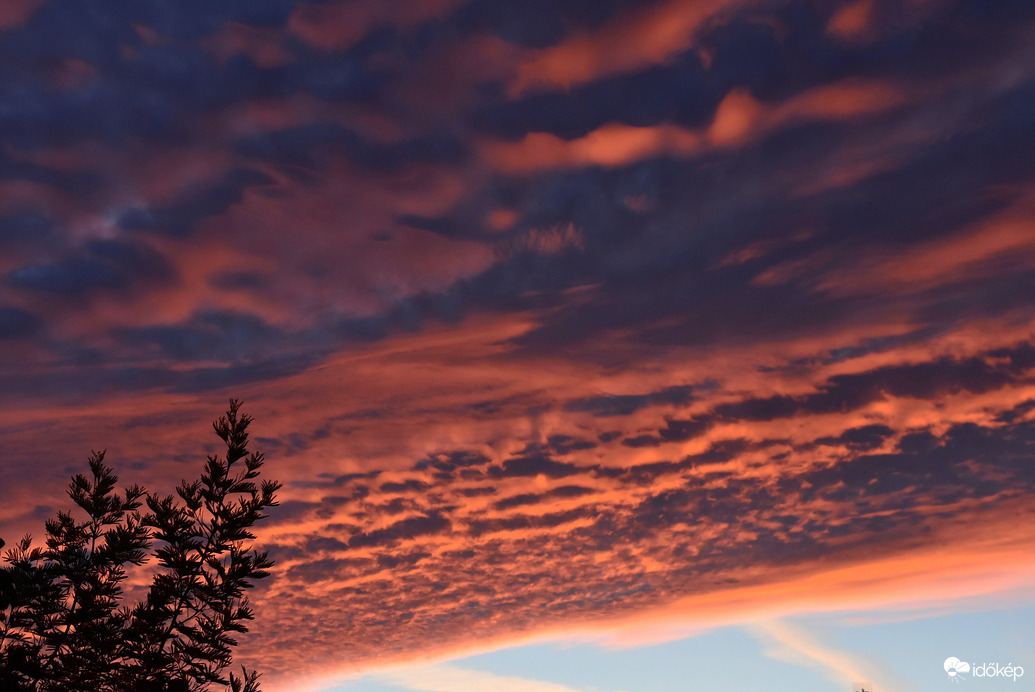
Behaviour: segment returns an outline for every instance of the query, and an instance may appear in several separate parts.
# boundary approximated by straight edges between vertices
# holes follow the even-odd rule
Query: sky
[[[67,505],[66,482],[100,448],[124,481],[168,493],[219,448],[209,424],[235,396],[253,418],[252,442],[284,489],[256,537],[277,565],[251,596],[257,617],[237,659],[262,671],[266,691],[645,692],[742,689],[924,691],[952,684],[945,658],[1031,667],[1021,680],[966,678],[968,688],[1035,689],[1035,31],[1035,3],[1018,0],[7,0],[0,3],[0,442],[0,534],[10,542]]]

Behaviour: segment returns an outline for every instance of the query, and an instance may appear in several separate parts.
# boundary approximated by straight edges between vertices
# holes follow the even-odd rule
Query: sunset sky
[[[1019,681],[967,679],[967,689],[1035,689],[1035,3],[1015,0],[0,0],[0,537],[41,536],[43,520],[68,504],[63,488],[98,448],[125,481],[168,493],[219,447],[209,422],[240,397],[269,476],[284,481],[280,504],[256,533],[277,567],[252,595],[257,617],[237,659],[262,671],[266,692],[744,692],[850,692],[855,681],[884,692],[955,689],[941,666],[946,657],[1030,667]]]

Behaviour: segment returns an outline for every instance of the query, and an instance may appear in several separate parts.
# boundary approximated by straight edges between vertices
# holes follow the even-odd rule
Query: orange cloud
[[[758,101],[745,90],[735,89],[728,93],[719,104],[712,122],[699,132],[668,124],[641,127],[609,122],[582,137],[569,140],[547,133],[530,133],[518,142],[482,140],[481,155],[492,167],[514,173],[553,168],[587,166],[619,166],[654,156],[687,157],[719,147],[737,146],[788,123],[811,120],[841,120],[865,116],[892,108],[903,102],[904,97],[898,89],[887,83],[851,79],[808,90],[782,103],[773,105]]]
[[[414,27],[429,19],[442,16],[460,4],[460,0],[363,0],[359,2],[338,0],[318,5],[301,4],[292,15],[289,24],[289,31],[314,47],[327,51],[344,50],[353,45],[369,32],[379,26],[399,26],[403,28]]]
[[[840,270],[824,275],[816,288],[836,295],[859,294],[893,291],[920,291],[947,284],[979,278],[1007,270],[1014,271],[1035,267],[1035,236],[1031,228],[1035,220],[1035,197],[1028,195],[1001,213],[972,225],[949,236],[943,236],[915,246],[904,253],[886,250],[871,250],[847,271]]]
[[[1022,496],[942,501],[923,486],[900,490],[871,505],[808,497],[800,476],[854,462],[848,443],[813,444],[852,428],[881,423],[894,430],[873,452],[890,453],[912,426],[941,433],[957,421],[997,426],[996,415],[1031,396],[1031,389],[1005,387],[976,397],[965,392],[917,402],[922,412],[883,406],[905,400],[892,397],[849,411],[768,421],[726,419],[694,439],[634,450],[621,440],[750,396],[808,396],[829,376],[938,356],[936,347],[965,358],[960,342],[885,350],[878,361],[852,360],[806,371],[758,369],[755,364],[788,360],[802,344],[776,350],[765,344],[644,357],[634,368],[620,371],[552,354],[517,357],[510,340],[536,325],[533,314],[474,317],[458,325],[434,327],[343,351],[296,375],[234,388],[249,404],[273,476],[287,479],[283,506],[259,535],[278,560],[276,578],[258,594],[256,631],[242,654],[268,671],[272,689],[290,687],[296,677],[376,668],[390,663],[537,638],[582,637],[620,646],[685,635],[703,628],[801,612],[930,607],[946,599],[1002,593],[1018,588],[1031,570],[1029,522],[1016,522],[1011,512],[1027,512]],[[123,479],[165,488],[192,472],[188,462],[166,463],[170,457],[196,459],[204,417],[196,414],[218,404],[224,393],[128,395],[62,411],[9,402],[3,410],[11,449],[38,447],[42,429],[51,456],[72,444],[111,448],[112,459],[145,459],[144,468],[125,472]],[[823,541],[821,554],[788,563],[715,559],[768,537],[780,543],[854,521],[879,521],[901,507],[911,507],[923,533],[906,526],[876,534],[860,529]],[[628,397],[717,376],[722,380],[686,403],[644,399],[627,415],[595,416],[592,409],[565,408],[573,400]],[[706,516],[666,509],[668,500],[690,493],[709,503]],[[831,334],[805,345],[812,354],[863,338],[859,331]],[[676,461],[743,440],[748,445],[721,458],[667,468]],[[97,437],[110,420],[129,421],[117,443]],[[447,622],[456,636],[425,637],[430,622]],[[1016,336],[988,329],[978,350]],[[580,598],[606,592],[607,607],[587,609]],[[36,487],[38,501],[59,502],[59,482],[48,493]],[[690,590],[680,573],[691,566],[702,571]],[[5,525],[28,526],[31,517],[3,516]],[[728,518],[720,511],[733,497],[738,511]],[[586,587],[579,598],[564,596],[574,583]],[[950,549],[961,541],[969,547],[961,556]],[[534,473],[522,473],[524,463],[538,464]],[[292,435],[305,445],[290,449]]]
[[[836,564],[807,573],[748,586],[717,590],[686,598],[660,609],[600,628],[599,641],[615,646],[640,646],[684,637],[706,628],[806,613],[881,610],[917,611],[982,599],[996,599],[1003,603],[1019,596],[1035,600],[1029,579],[1035,568],[1035,558],[1027,548],[1035,533],[1009,518],[1012,511],[1031,512],[1023,500],[999,504],[993,522],[983,513],[980,522],[972,523],[972,514],[964,512],[929,536],[924,545],[886,555]]]
[[[701,141],[699,136],[676,126],[638,127],[609,123],[578,139],[566,140],[547,133],[533,133],[525,136],[519,143],[509,143],[492,140],[483,143],[483,155],[493,167],[509,172],[525,172],[547,168],[594,165],[605,166],[619,166],[647,157],[665,153],[686,154],[696,149]]]
[[[857,40],[863,37],[870,26],[873,12],[873,0],[857,0],[838,9],[831,17],[827,26],[827,30],[836,37],[845,40]]]
[[[781,104],[775,109],[773,116],[776,121],[782,122],[799,119],[808,120],[843,120],[886,111],[903,104],[907,101],[906,94],[894,84],[880,81],[851,78],[809,89]]]
[[[521,63],[509,88],[511,94],[516,95],[535,90],[566,89],[604,77],[662,63],[672,56],[689,48],[696,30],[712,16],[736,4],[735,0],[701,0],[693,2],[672,0],[659,5],[627,12],[596,31],[579,33],[556,46],[531,52]]]

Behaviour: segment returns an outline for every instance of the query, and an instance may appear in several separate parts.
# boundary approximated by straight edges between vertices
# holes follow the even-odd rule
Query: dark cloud
[[[399,541],[424,536],[446,533],[451,529],[452,525],[449,519],[437,512],[421,516],[406,518],[385,528],[356,534],[351,537],[348,542],[351,548],[364,547],[373,547],[389,545]]]
[[[483,487],[462,488],[458,491],[465,497],[475,497],[496,494],[496,490],[491,487],[481,486]]]
[[[596,471],[597,475],[619,479],[625,482],[646,486],[653,484],[660,476],[677,472],[683,467],[678,463],[667,461],[658,461],[639,464],[626,468],[601,468]]]
[[[278,516],[284,521],[289,521],[301,519],[320,507],[322,503],[309,501],[295,500],[284,500],[278,505],[277,512]]]
[[[837,267],[835,260],[865,241],[889,243],[901,249],[956,230],[1004,208],[1011,198],[994,194],[975,194],[975,189],[1030,180],[1035,174],[1035,150],[1018,140],[1011,102],[1029,103],[1028,87],[1011,90],[991,112],[988,127],[938,143],[910,162],[848,188],[837,189],[796,201],[767,196],[764,180],[784,175],[802,156],[819,157],[821,148],[838,148],[843,138],[870,137],[863,126],[813,124],[774,134],[748,150],[695,162],[645,161],[617,171],[549,174],[558,210],[534,222],[546,228],[570,222],[584,231],[584,251],[577,256],[544,258],[515,260],[512,270],[499,266],[477,279],[478,295],[493,296],[496,305],[505,305],[504,295],[536,290],[554,291],[559,285],[597,285],[594,303],[555,310],[540,328],[517,339],[516,343],[534,351],[588,345],[600,332],[630,329],[640,343],[667,345],[747,341],[762,334],[775,338],[838,323],[867,305],[863,298],[816,293],[810,283]],[[932,306],[916,312],[926,328],[944,328],[954,321],[981,314],[996,314],[1026,302],[1031,276],[1007,271],[995,277],[935,288],[917,299]],[[779,239],[793,234],[793,227],[812,226],[818,214],[835,234],[792,245],[752,262],[719,269],[710,268],[723,256],[757,238]],[[623,183],[653,169],[650,178],[666,181],[649,192],[659,210],[637,219],[621,206]],[[775,286],[750,282],[767,268],[794,261],[806,262],[803,276]],[[718,180],[758,180],[749,192],[720,187]],[[1000,155],[1011,164],[991,169],[982,162]],[[694,232],[678,231],[689,224]],[[620,229],[637,229],[632,236]],[[828,254],[817,253],[825,244]]]
[[[273,354],[250,361],[227,362],[223,365],[197,365],[173,368],[162,365],[125,365],[123,360],[108,353],[73,346],[62,354],[64,364],[74,367],[74,373],[57,371],[39,372],[34,370],[5,372],[3,394],[35,401],[53,397],[67,403],[95,401],[100,397],[129,392],[168,391],[186,394],[225,390],[236,391],[245,384],[266,381],[275,381],[304,371],[315,363],[314,355]],[[131,337],[127,345],[136,346],[141,345]]]
[[[881,353],[900,347],[924,342],[940,333],[941,329],[929,326],[904,333],[862,339],[858,343],[833,349],[820,362],[825,364],[845,361],[875,353]],[[807,360],[792,364],[792,366],[806,366],[815,361]]]
[[[558,434],[549,437],[546,444],[551,449],[553,453],[563,455],[574,451],[578,451],[595,448],[598,445],[594,442],[567,435]]]
[[[409,493],[426,491],[430,487],[427,483],[414,479],[410,479],[400,482],[388,482],[381,485],[379,491],[383,493]]]
[[[269,279],[265,275],[255,272],[235,271],[233,272],[222,272],[210,278],[209,283],[215,287],[230,291],[240,291],[255,290],[267,287],[269,284]]]
[[[643,126],[672,121],[691,126],[700,126],[707,123],[725,92],[709,75],[696,53],[688,52],[677,57],[670,66],[652,68],[636,74],[604,79],[564,92],[551,92],[530,96],[520,101],[504,102],[487,107],[471,116],[474,127],[488,134],[510,140],[516,140],[531,132],[548,132],[569,140],[580,137],[608,122],[615,121],[636,126]]]
[[[301,434],[297,433],[291,433],[280,438],[258,437],[255,438],[256,442],[263,446],[262,448],[277,456],[290,457],[303,453],[311,447]]]
[[[309,172],[322,170],[335,159],[345,158],[364,170],[379,173],[395,173],[409,165],[418,163],[448,165],[459,163],[465,155],[465,148],[461,142],[447,135],[431,135],[389,144],[367,140],[357,133],[338,124],[329,122],[305,125],[285,130],[253,135],[238,141],[235,145],[236,150],[245,155],[274,165],[289,174],[308,176]]]
[[[383,311],[374,315],[362,317],[344,317],[326,326],[325,331],[345,343],[354,342],[366,343],[379,341],[393,334],[417,332],[428,323],[456,324],[466,316],[466,310],[456,286],[438,292],[425,291],[395,301]],[[480,406],[491,406],[494,402],[487,402]]]
[[[682,465],[695,467],[718,464],[730,461],[747,450],[760,446],[752,443],[745,439],[737,438],[716,441],[703,452],[686,456],[682,461]]]
[[[655,8],[625,0],[471,0],[415,27],[381,22],[346,49],[317,49],[283,29],[296,2],[50,0],[23,26],[0,33],[0,183],[27,199],[2,199],[0,242],[7,257],[0,294],[0,340],[36,337],[45,357],[4,362],[2,395],[15,406],[60,404],[61,425],[90,417],[64,411],[120,393],[174,392],[178,401],[262,382],[276,412],[305,422],[254,438],[290,470],[303,452],[320,460],[319,474],[291,479],[273,519],[284,530],[271,552],[281,561],[268,611],[278,624],[261,628],[272,657],[368,660],[436,647],[535,631],[562,621],[655,608],[774,565],[813,567],[915,541],[971,501],[1033,493],[1031,401],[998,411],[992,393],[1031,384],[1035,347],[1010,343],[1035,301],[1035,276],[1024,252],[1006,252],[923,282],[838,284],[850,267],[942,248],[1004,212],[1014,214],[1035,177],[1035,84],[1016,53],[1035,7],[1025,2],[957,0],[909,16],[902,3],[874,1],[877,31],[865,40],[844,41],[827,30],[835,4],[802,0],[729,7],[694,34],[694,47],[662,63],[521,97],[490,75],[514,73],[506,61]],[[850,77],[901,89],[901,102],[860,115],[779,121],[741,142],[605,165],[499,172],[485,151],[537,131],[572,139],[609,123],[707,128],[724,98],[741,89],[768,107]],[[260,198],[300,224],[289,229],[301,253],[340,242],[303,222],[312,209],[299,208],[343,162],[369,179],[352,205],[360,228],[378,240],[370,256],[328,256],[321,270],[300,267],[284,244],[218,225],[218,217]],[[1000,348],[922,362],[977,316]],[[888,397],[918,400],[951,418],[904,430],[874,405]],[[203,224],[215,259],[249,255],[247,266],[172,268]],[[508,330],[521,335],[508,341],[471,320],[480,341],[459,347],[415,333],[433,324],[444,334],[472,315]],[[240,168],[211,170],[205,183],[177,190],[175,164],[207,155]],[[153,323],[105,321],[73,344],[66,326],[125,316],[129,295],[157,308]],[[694,353],[723,356],[745,354],[712,382],[685,383]],[[447,373],[425,390],[394,376],[411,353]],[[363,356],[325,365],[362,404],[327,402],[334,382],[311,368],[352,347]],[[630,388],[631,365],[675,371],[663,388]],[[116,432],[160,441],[161,418],[143,416]],[[129,468],[145,475],[185,456],[133,457]],[[588,379],[566,390],[548,379],[566,363]],[[451,252],[463,247],[492,258],[476,273]],[[467,441],[408,461],[397,449],[426,449],[451,438]],[[569,229],[572,242],[554,248],[532,242],[555,229]],[[818,419],[788,428],[788,440],[760,439],[787,418]],[[980,414],[954,420],[957,402],[979,395]],[[464,61],[487,45],[501,49],[485,68]],[[885,365],[860,372],[848,362],[876,352]],[[115,216],[114,241],[83,240]],[[382,349],[377,341],[404,334],[416,349]],[[275,380],[300,373],[291,390],[281,402]],[[499,372],[501,386],[470,384],[473,377]],[[15,447],[10,467],[20,473],[29,454]],[[816,382],[812,391],[788,395],[789,382]],[[486,33],[514,45],[462,39]],[[431,232],[396,233],[395,223]],[[835,362],[842,376],[818,375]]]
[[[580,497],[592,494],[595,492],[593,489],[581,486],[572,485],[558,486],[548,492],[551,497],[568,498]]]
[[[771,6],[766,12],[730,13],[723,20],[711,22],[696,40],[711,57],[706,67],[696,46],[661,65],[633,73],[596,80],[569,90],[536,94],[517,101],[502,100],[474,114],[472,121],[478,129],[513,141],[530,132],[548,132],[567,139],[580,137],[610,121],[642,127],[667,122],[694,128],[709,124],[721,99],[733,88],[744,88],[762,100],[782,100],[811,87],[850,77],[892,73],[895,77],[928,76],[934,61],[942,60],[938,69],[948,71],[953,64],[962,69],[968,59],[985,59],[997,47],[989,43],[997,33],[974,31],[974,22],[1001,23],[1000,15],[976,13],[966,18],[951,7],[942,8],[935,21],[909,21],[908,12],[882,6],[882,13],[900,15],[884,17],[887,31],[875,41],[860,45],[847,44],[826,31],[830,6],[798,1]],[[1030,8],[1020,12],[1014,3],[1013,21],[1033,14]]]
[[[815,443],[825,445],[844,445],[850,448],[865,451],[873,449],[880,446],[886,438],[894,434],[894,430],[887,426],[878,424],[847,429],[839,437],[828,437],[817,439]]]
[[[460,300],[489,310],[555,308],[540,327],[515,341],[535,352],[577,346],[592,356],[592,340],[603,331],[629,330],[637,342],[660,346],[747,341],[761,335],[785,339],[803,331],[836,325],[867,308],[868,299],[815,292],[813,283],[838,268],[838,260],[875,241],[903,249],[964,227],[1003,209],[1013,201],[1010,185],[1032,180],[1035,152],[1024,132],[1023,115],[1033,103],[1031,84],[1022,81],[995,94],[984,93],[972,107],[981,113],[982,126],[917,147],[914,155],[855,184],[790,198],[775,182],[803,174],[845,146],[870,146],[907,118],[943,117],[948,128],[964,124],[951,120],[965,94],[950,92],[906,115],[901,109],[861,120],[791,124],[737,150],[703,154],[688,162],[661,157],[610,170],[591,168],[565,172],[545,172],[518,179],[490,179],[483,190],[441,217],[406,216],[401,221],[451,237],[488,238],[483,222],[484,208],[503,199],[519,216],[499,242],[532,229],[572,226],[582,233],[581,249],[551,257],[520,252],[459,285]],[[1033,278],[1009,272],[1001,276],[936,287],[917,297],[919,327],[912,338],[921,339],[965,317],[1011,309],[1027,299]],[[815,80],[780,92],[781,99],[806,87],[851,75],[874,77],[897,64],[882,52],[892,48],[883,42],[869,55],[826,38],[824,14],[788,22],[799,35],[812,30],[821,35],[806,53],[817,66]],[[758,239],[786,241],[782,247],[739,265],[714,268],[721,258]],[[557,101],[556,113],[587,113],[610,122],[614,114],[580,101],[576,94],[545,94],[534,98]],[[751,281],[769,267],[812,258],[801,275],[776,286]],[[596,285],[593,303],[562,306],[558,291],[576,285]],[[724,52],[736,50],[738,32],[772,31],[749,22],[733,30]],[[621,79],[645,81],[654,98],[669,99],[673,90],[656,88],[639,72]],[[608,83],[599,89],[622,104],[639,103]],[[624,202],[632,196],[650,200],[644,210],[631,210]],[[805,227],[822,230],[807,240],[789,241]],[[881,349],[893,345],[886,339],[859,348]],[[749,55],[737,63],[750,66],[756,61]],[[756,51],[763,43],[743,42]],[[834,67],[820,69],[827,59]]]
[[[894,503],[890,495],[907,492],[947,504],[965,497],[986,497],[1004,493],[1031,492],[1035,479],[1030,470],[1030,446],[1035,438],[1035,426],[1030,421],[994,428],[968,423],[955,424],[940,438],[927,431],[914,432],[902,437],[898,452],[885,454],[862,454],[831,467],[808,472],[800,478],[815,487],[807,494],[817,493],[834,500],[884,497],[887,502]]]
[[[0,304],[0,339],[11,339],[30,336],[36,332],[41,326],[40,320],[30,312],[17,308]]]
[[[6,152],[0,150],[0,180],[23,181],[49,186],[71,195],[88,195],[96,193],[102,182],[101,176],[94,171],[51,167],[13,158]]]
[[[132,283],[167,281],[173,278],[174,270],[166,259],[151,247],[143,244],[111,240],[90,241],[76,254],[56,263],[24,266],[8,273],[6,278],[9,284],[15,287],[71,296],[86,294],[98,289],[125,291]]]
[[[221,182],[189,193],[173,202],[148,208],[135,208],[124,210],[118,218],[119,227],[129,230],[148,230],[175,237],[184,237],[193,233],[197,224],[205,219],[223,214],[229,209],[242,201],[245,191],[253,187],[268,185],[274,182],[272,178],[258,170],[241,168],[229,172]]]
[[[347,574],[351,576],[365,569],[368,573],[375,564],[374,560],[366,558],[325,558],[305,562],[288,568],[286,576],[292,579],[305,583],[311,584],[323,581],[338,579]]]
[[[628,415],[647,406],[664,404],[673,405],[685,405],[694,400],[694,387],[687,385],[679,385],[665,388],[656,392],[640,395],[602,395],[594,397],[570,400],[565,406],[565,410],[573,412],[587,412],[597,417],[608,417]]]
[[[620,10],[635,7],[642,8],[646,3],[623,0],[474,0],[461,6],[452,19],[461,30],[480,32],[490,32],[512,43],[523,46],[540,48],[552,45],[576,31],[594,28],[613,18]]]
[[[495,465],[488,467],[487,471],[490,477],[495,478],[525,477],[542,475],[552,478],[561,478],[580,473],[586,470],[577,464],[555,460],[548,451],[540,449],[532,445],[519,455],[506,459],[501,466]]]
[[[626,446],[635,448],[644,447],[656,447],[669,442],[682,442],[699,436],[708,430],[716,420],[709,414],[690,419],[676,419],[666,418],[666,427],[658,429],[657,434],[643,434],[623,439],[622,444]]]
[[[997,420],[1006,423],[1011,423],[1027,415],[1035,409],[1035,399],[1030,399],[1018,405],[1007,411],[1003,412],[997,416]]]
[[[494,503],[494,507],[499,510],[509,509],[514,507],[538,504],[545,499],[543,496],[532,493],[524,493],[502,499]]]
[[[907,433],[900,438],[898,446],[903,453],[910,454],[919,454],[929,452],[935,448],[939,443],[939,439],[929,431],[923,431]]]
[[[57,234],[57,228],[51,219],[45,214],[37,210],[27,209],[0,216],[0,246],[9,244],[14,245],[20,245],[43,242],[54,239]]]
[[[139,349],[157,348],[162,355],[177,361],[202,361],[245,362],[267,357],[288,339],[288,335],[268,324],[260,317],[245,313],[208,311],[196,314],[184,324],[118,329],[117,335],[123,344]]]
[[[367,70],[364,64],[371,54],[391,46],[387,36],[374,35],[347,52],[328,55],[316,54],[295,65],[287,74],[286,84],[296,83],[317,98],[327,101],[357,101],[370,98],[375,96],[382,80],[376,75]]]
[[[795,9],[773,8],[774,16],[749,18],[732,14],[726,22],[713,22],[698,40],[711,58],[706,66],[697,48],[682,53],[660,66],[653,66],[634,73],[599,79],[566,91],[553,91],[492,105],[474,114],[472,123],[481,130],[506,139],[515,140],[530,132],[548,132],[566,139],[580,137],[610,121],[636,126],[647,126],[667,122],[695,128],[707,125],[723,97],[736,87],[746,88],[760,98],[785,98],[806,88],[851,75],[851,49],[826,36],[820,24],[824,19],[799,3]]]
[[[421,470],[431,467],[440,471],[453,471],[454,469],[485,465],[489,463],[490,459],[479,452],[463,450],[454,450],[449,452],[440,452],[419,461],[415,464],[415,470]]]
[[[126,286],[126,276],[108,263],[85,257],[75,257],[55,264],[27,266],[10,272],[7,276],[8,283],[18,288],[26,288],[69,295],[75,295],[101,288],[119,290]]]
[[[76,3],[56,0],[44,4],[20,30],[0,34],[0,56],[4,61],[0,94],[0,139],[22,149],[66,145],[90,139],[123,146],[131,136],[167,142],[194,140],[188,117],[212,109],[250,100],[284,98],[303,91],[326,101],[363,99],[374,95],[383,78],[368,72],[364,64],[371,54],[387,47],[384,36],[370,36],[346,52],[327,53],[310,50],[301,42],[284,38],[281,46],[295,58],[284,66],[260,67],[241,54],[220,62],[197,46],[197,39],[219,33],[229,22],[261,27],[283,27],[296,2],[233,3],[238,7],[197,6],[194,14],[178,4],[174,10],[159,2]],[[68,59],[87,63],[97,74],[85,83],[56,89],[51,72]],[[54,175],[46,170],[25,170],[23,174]]]
[[[168,139],[175,135],[188,139],[186,126],[181,119],[218,71],[203,54],[188,50],[177,52],[156,48],[143,48],[141,62],[129,62],[110,72],[98,81],[72,89],[54,91],[48,82],[34,75],[37,65],[23,53],[15,54],[5,89],[0,89],[0,101],[5,107],[0,118],[0,139],[20,149],[65,146],[88,140],[94,140],[112,144],[124,144],[129,137]],[[119,63],[118,43],[114,41],[104,49],[116,55],[93,58],[101,65]],[[60,42],[49,41],[69,57],[82,59]],[[0,54],[9,53],[10,45],[4,46],[0,38]],[[177,70],[179,74],[169,74],[161,70],[166,67]],[[87,30],[79,28],[76,35],[90,35]],[[19,65],[21,69],[15,72],[12,65]]]
[[[796,397],[785,395],[751,399],[717,406],[714,411],[716,415],[730,419],[765,421],[805,414],[823,414],[848,412],[888,396],[928,399],[961,392],[979,394],[998,389],[1014,381],[1016,376],[1011,368],[992,364],[980,356],[959,360],[946,357],[932,362],[904,365],[892,365],[861,373],[832,376],[816,393]]]
[[[539,530],[552,528],[596,514],[593,508],[581,507],[563,511],[536,515],[520,514],[512,515],[497,519],[480,519],[468,521],[466,528],[469,534],[476,537],[489,533],[521,529],[528,529]]]
[[[635,448],[660,446],[661,442],[660,438],[651,435],[639,435],[625,438],[620,442],[625,446]]]
[[[658,431],[660,438],[667,442],[677,442],[689,440],[702,434],[710,427],[713,421],[710,417],[704,416],[690,419],[666,419],[666,426]]]
[[[143,42],[133,25],[145,26],[166,40],[189,41],[218,32],[229,20],[253,26],[284,26],[298,0],[267,0],[257,3],[236,0],[215,5],[198,0],[185,0],[174,8],[160,1],[146,0],[139,2],[128,0],[95,1],[49,0],[34,12],[25,27],[4,37],[6,50],[38,60],[57,57],[72,56],[92,62],[108,62],[119,58],[119,43],[140,46]]]

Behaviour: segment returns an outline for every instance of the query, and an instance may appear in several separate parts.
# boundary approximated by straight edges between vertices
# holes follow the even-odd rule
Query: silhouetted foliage
[[[233,692],[258,692],[258,674],[242,670],[242,676],[223,674],[231,663],[236,634],[248,631],[244,623],[254,618],[244,592],[273,565],[266,553],[251,549],[251,528],[275,502],[280,482],[258,479],[264,456],[247,451],[249,416],[239,413],[239,401],[231,400],[227,413],[212,425],[227,447],[224,457],[210,456],[199,479],[179,484],[175,497],[151,494],[136,485],[117,492],[118,478],[104,462],[104,452],[94,452],[89,460],[90,476],[74,475],[67,494],[86,515],[84,522],[63,511],[45,524],[45,547],[34,547],[28,535],[5,553],[0,572],[0,691],[9,692],[197,692],[225,685]],[[130,607],[121,603],[129,565],[154,570],[146,599]]]

